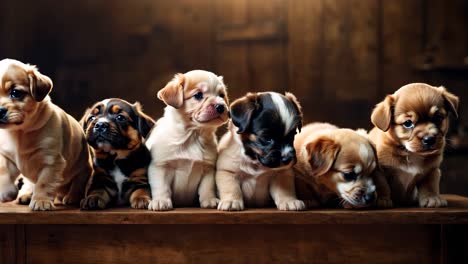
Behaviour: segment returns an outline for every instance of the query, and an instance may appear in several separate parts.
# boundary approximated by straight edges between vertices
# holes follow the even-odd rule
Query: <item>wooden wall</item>
[[[156,98],[156,93],[175,73],[197,68],[210,70],[225,76],[232,99],[251,91],[273,90],[281,92],[292,91],[300,98],[304,108],[306,121],[331,121],[343,126],[370,128],[369,115],[372,108],[386,94],[409,82],[429,81],[435,85],[444,84],[464,99],[468,98],[468,72],[463,64],[468,55],[468,4],[462,0],[345,0],[173,0],[169,1],[141,0],[60,1],[48,0],[27,1],[3,0],[0,4],[0,57],[12,57],[36,64],[54,79],[56,87],[52,97],[56,102],[78,118],[88,104],[106,97],[124,97],[131,101],[141,100],[147,111],[156,116],[161,115],[163,106]],[[424,65],[451,66],[456,71],[440,72],[425,69]]]

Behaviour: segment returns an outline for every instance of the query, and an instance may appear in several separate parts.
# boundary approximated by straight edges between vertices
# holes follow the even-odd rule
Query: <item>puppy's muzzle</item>
[[[430,149],[436,142],[436,138],[433,136],[425,136],[421,141],[425,149]]]
[[[105,122],[98,122],[94,125],[93,132],[99,134],[106,133],[109,129],[109,123]]]
[[[0,107],[0,123],[5,123],[7,122],[7,118],[8,110],[6,108]]]
[[[220,114],[224,113],[225,109],[224,105],[220,104],[216,104],[218,105],[215,105],[216,112]]]

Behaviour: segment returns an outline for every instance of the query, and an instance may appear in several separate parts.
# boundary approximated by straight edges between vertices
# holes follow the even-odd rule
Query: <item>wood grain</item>
[[[116,208],[103,211],[83,211],[73,208],[60,207],[54,212],[33,212],[26,206],[21,206],[10,203],[0,205],[0,224],[198,224],[303,224],[468,224],[468,198],[454,195],[448,195],[449,207],[437,209],[411,208],[401,208],[386,210],[360,210],[324,209],[301,212],[285,212],[274,209],[251,209],[240,212],[223,212],[215,210],[191,208],[181,208],[166,212],[155,212],[120,208]]]
[[[213,225],[201,225],[196,227],[184,225],[163,226],[159,225],[133,226],[108,225],[104,226],[62,225],[28,225],[27,230],[28,263],[131,263],[203,263],[359,263],[431,263],[440,258],[439,226],[411,225],[398,225],[385,227],[362,225],[357,226],[309,225],[288,226],[280,225],[248,225],[244,226],[232,225],[217,226]]]

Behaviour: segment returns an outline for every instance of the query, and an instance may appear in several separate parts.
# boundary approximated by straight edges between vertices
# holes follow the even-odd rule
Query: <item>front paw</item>
[[[200,201],[200,207],[203,208],[207,208],[212,209],[217,208],[218,204],[220,200],[217,198],[215,197],[207,199],[201,200]]]
[[[280,210],[285,211],[296,211],[305,210],[306,208],[304,201],[293,199],[292,200],[284,201],[282,201],[277,204],[277,208]]]
[[[4,192],[0,193],[0,202],[9,202],[15,200],[17,196],[17,190],[15,189],[16,190]]]
[[[148,209],[150,202],[151,201],[149,197],[145,196],[141,197],[135,198],[131,201],[131,207],[135,209]]]
[[[148,210],[157,211],[165,211],[172,210],[173,208],[172,202],[171,199],[165,198],[167,199],[155,199],[151,200],[148,206]]]
[[[65,195],[62,200],[62,204],[65,205],[74,205],[79,203],[81,201],[75,197],[71,196],[73,195]]]
[[[106,208],[108,203],[105,198],[102,197],[98,195],[90,195],[81,200],[80,207],[83,210],[101,210]]]
[[[218,205],[218,208],[216,209],[223,211],[239,211],[244,210],[244,204],[243,200],[239,200],[235,199],[233,200],[221,200]]]
[[[47,211],[54,210],[55,208],[55,207],[52,200],[40,199],[32,199],[29,205],[30,208],[34,211]]]
[[[378,197],[376,201],[375,202],[375,206],[378,208],[384,209],[385,208],[391,208],[393,207],[393,203],[391,199],[386,197]]]
[[[447,205],[447,201],[439,196],[428,196],[424,197],[420,197],[419,200],[419,206],[422,207],[431,208],[446,207]]]

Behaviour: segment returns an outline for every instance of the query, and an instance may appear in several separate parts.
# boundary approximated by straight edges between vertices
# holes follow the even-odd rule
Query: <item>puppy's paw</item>
[[[217,208],[218,210],[227,211],[239,211],[244,210],[244,204],[243,200],[220,200]]]
[[[26,193],[24,194],[19,196],[17,202],[18,200],[18,203],[22,205],[26,205],[30,204],[30,203],[32,199],[32,193]]]
[[[106,199],[98,195],[90,195],[81,200],[80,207],[83,210],[101,210],[106,208],[108,203],[108,201],[106,201]]]
[[[446,207],[447,205],[447,201],[439,196],[430,196],[426,197],[423,197],[419,198],[419,206],[422,207],[431,208]]]
[[[62,204],[65,205],[74,205],[80,203],[80,200],[75,197],[74,198],[73,196],[68,194],[64,196],[62,200]]]
[[[280,210],[285,211],[296,211],[305,210],[306,208],[306,206],[304,202],[300,200],[293,199],[291,200],[285,201],[281,201],[277,204],[277,208]]]
[[[316,200],[305,200],[303,201],[306,206],[306,208],[316,208],[320,207],[320,203]]]
[[[149,204],[151,200],[150,198],[146,196],[141,196],[143,197],[138,197],[133,199],[130,204],[132,208],[137,209],[148,209]]]
[[[18,190],[15,185],[8,185],[0,191],[0,202],[7,202],[15,200],[18,194]]]
[[[47,211],[54,210],[55,208],[53,201],[44,199],[32,199],[29,205],[30,208],[34,211]]]
[[[172,210],[173,208],[172,202],[171,199],[155,199],[151,200],[148,206],[148,210],[157,211],[165,211]]]
[[[393,203],[391,199],[390,198],[382,197],[378,197],[376,201],[375,202],[375,207],[383,209],[386,208],[391,208],[393,207]]]
[[[200,201],[200,207],[203,208],[208,208],[210,209],[217,208],[218,205],[220,200],[218,198],[214,197],[213,198],[205,199]]]

